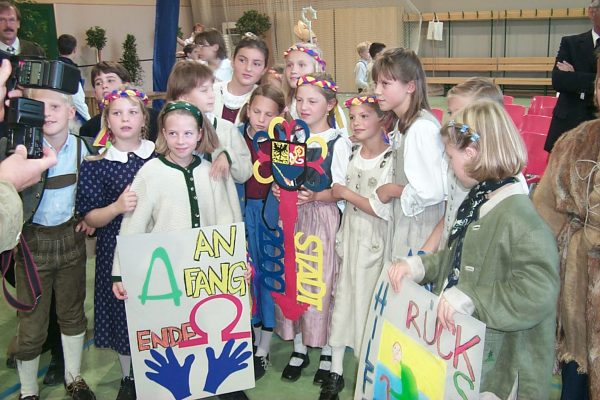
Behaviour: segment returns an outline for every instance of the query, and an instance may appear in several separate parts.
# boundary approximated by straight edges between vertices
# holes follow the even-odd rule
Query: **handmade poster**
[[[408,400],[479,399],[479,391],[485,333],[485,324],[472,317],[460,314],[455,315],[456,330],[454,334],[444,328],[436,321],[438,297],[415,283],[405,279],[398,293],[394,292],[384,269],[380,277],[373,295],[359,359],[359,365],[355,396],[355,400]]]
[[[281,235],[275,238],[271,235],[258,237],[260,248],[275,248],[274,243],[283,250],[284,281],[278,281],[279,285],[272,293],[274,300],[279,306],[287,319],[297,320],[311,304],[321,311],[325,285],[322,276],[323,256],[321,239],[315,236],[304,236],[301,232],[295,233],[295,226],[298,215],[297,202],[299,189],[304,188],[317,192],[328,188],[329,180],[321,165],[327,156],[327,144],[320,136],[311,136],[307,124],[299,119],[288,121],[278,116],[271,121],[268,132],[258,131],[253,138],[253,145],[258,157],[253,166],[254,177],[259,182],[265,184],[274,182],[280,187],[279,214],[281,222]],[[271,154],[266,154],[260,147],[261,141],[269,141],[271,145]],[[269,173],[266,177],[260,173],[262,165],[270,165]],[[319,144],[309,150],[311,143]]]
[[[117,249],[122,271],[123,283],[129,298],[125,301],[137,397],[143,399],[195,399],[254,387],[250,316],[249,291],[243,275],[247,269],[244,223],[223,226],[215,226],[172,232],[118,236]]]

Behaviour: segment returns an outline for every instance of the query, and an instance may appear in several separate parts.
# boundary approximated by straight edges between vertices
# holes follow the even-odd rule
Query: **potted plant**
[[[251,32],[258,36],[263,37],[266,32],[270,29],[271,23],[269,17],[265,14],[260,13],[256,10],[248,10],[240,17],[236,23],[236,29],[238,33],[242,35],[247,32]]]
[[[136,40],[135,36],[131,34],[127,34],[125,40],[122,45],[123,51],[122,57],[119,61],[129,73],[131,78],[131,82],[138,86],[141,86],[143,81],[143,71],[141,67],[139,58],[137,52],[137,47]]]
[[[101,50],[105,47],[107,40],[106,35],[106,31],[98,26],[90,27],[86,32],[86,42],[89,47],[97,49],[97,62],[101,62]]]

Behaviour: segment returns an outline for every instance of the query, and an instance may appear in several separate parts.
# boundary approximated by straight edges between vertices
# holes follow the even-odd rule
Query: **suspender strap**
[[[42,294],[42,290],[41,283],[33,257],[22,233],[19,241],[25,264],[25,270],[29,286],[29,290],[34,299],[33,304],[22,303],[10,293],[6,286],[6,274],[11,265],[13,250],[6,251],[1,254],[1,264],[3,293],[9,305],[21,312],[30,312],[34,310],[38,303]]]

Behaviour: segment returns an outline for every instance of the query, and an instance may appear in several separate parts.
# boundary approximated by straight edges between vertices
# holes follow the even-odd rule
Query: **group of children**
[[[231,62],[223,56],[224,48],[207,30],[194,36],[213,57],[205,64],[186,60],[176,63],[169,78],[165,104],[157,118],[155,137],[150,136],[146,95],[131,87],[116,63],[100,63],[92,74],[96,96],[104,105],[99,130],[111,144],[98,155],[88,156],[76,137],[68,134],[68,122],[74,112],[68,96],[49,91],[35,91],[34,98],[46,101],[45,142],[57,151],[60,162],[48,172],[48,180],[67,174],[78,177],[74,180],[59,179],[64,188],[47,184],[38,209],[24,231],[38,265],[46,293],[55,292],[65,355],[65,384],[73,399],[94,399],[94,395],[80,375],[81,351],[86,324],[83,308],[85,269],[83,235],[97,229],[94,338],[96,346],[117,351],[123,376],[117,400],[135,398],[124,302],[128,293],[121,280],[121,266],[115,252],[116,236],[245,222],[249,254],[255,267],[251,283],[256,312],[253,316],[255,377],[261,378],[268,367],[272,333],[293,342],[293,350],[281,378],[293,383],[309,363],[308,347],[320,348],[319,367],[313,382],[321,386],[320,400],[335,399],[344,387],[343,362],[346,346],[360,352],[371,295],[379,275],[387,268],[391,285],[398,291],[403,276],[422,283],[432,283],[432,291],[441,294],[437,314],[444,327],[452,330],[455,312],[471,314],[487,324],[485,348],[495,356],[484,361],[481,389],[491,398],[546,398],[552,366],[554,319],[558,286],[556,245],[553,236],[532,207],[520,174],[526,158],[522,140],[498,100],[498,89],[485,79],[468,83],[464,92],[448,97],[464,101],[442,128],[430,111],[424,71],[414,51],[398,48],[385,51],[373,62],[374,93],[361,93],[345,102],[349,120],[337,98],[337,87],[317,46],[306,43],[295,44],[286,51],[283,84],[259,84],[268,68],[269,51],[262,39],[246,35],[236,47]],[[306,147],[307,162],[321,157],[320,143],[328,143],[321,165],[325,173],[308,179],[320,179],[324,190],[298,189],[296,232],[317,236],[321,241],[324,294],[321,307],[310,306],[297,320],[290,320],[273,298],[272,272],[281,270],[284,253],[263,244],[260,232],[278,230],[277,201],[286,189],[259,181],[251,172],[258,155],[253,143],[256,132],[267,131],[272,120],[280,116],[303,121],[314,140]],[[49,301],[44,295],[33,314],[20,313],[17,356],[22,399],[40,399],[36,373],[47,324]],[[73,258],[73,273],[62,260],[46,260],[50,253]],[[25,322],[36,318],[37,328],[23,329]],[[297,129],[294,140],[304,141],[307,133]],[[259,149],[270,153],[270,143],[261,140]],[[42,233],[56,240],[51,249]],[[52,269],[43,275],[46,264]]]

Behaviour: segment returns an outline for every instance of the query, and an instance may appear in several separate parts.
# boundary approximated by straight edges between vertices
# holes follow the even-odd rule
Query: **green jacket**
[[[514,184],[501,191],[482,206],[479,219],[469,226],[464,240],[459,281],[456,287],[470,298],[475,308],[473,316],[487,325],[485,341],[480,392],[493,392],[502,399],[507,398],[518,374],[518,399],[548,399],[554,359],[556,304],[559,288],[558,264],[559,260],[555,238],[551,230],[538,214],[526,193],[521,195]],[[436,293],[440,292],[449,273],[453,249],[446,249],[437,253],[421,257],[425,274],[422,283],[432,282]]]

